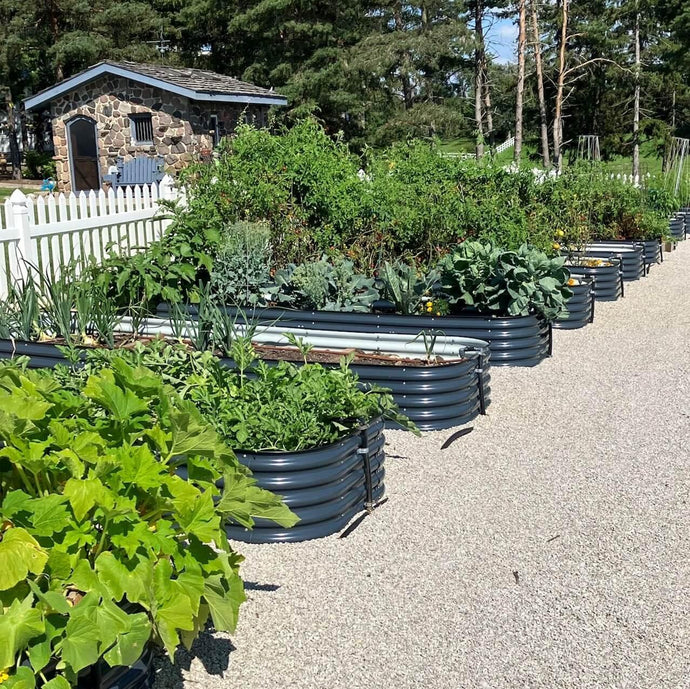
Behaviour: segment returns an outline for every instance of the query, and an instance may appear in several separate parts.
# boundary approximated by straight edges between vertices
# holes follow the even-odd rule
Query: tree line
[[[561,166],[564,155],[576,148],[579,135],[598,135],[603,155],[626,155],[638,160],[641,143],[666,151],[672,136],[690,136],[690,6],[683,0],[380,0],[313,0],[21,0],[0,0],[0,78],[9,128],[22,118],[16,104],[25,97],[102,59],[146,61],[206,68],[278,90],[288,97],[290,105],[280,116],[290,122],[312,114],[332,133],[340,132],[354,147],[381,146],[409,136],[433,136],[471,142],[478,157],[514,133],[517,160],[534,151],[546,166]],[[516,60],[505,65],[495,59],[486,31],[497,20],[517,23]]]

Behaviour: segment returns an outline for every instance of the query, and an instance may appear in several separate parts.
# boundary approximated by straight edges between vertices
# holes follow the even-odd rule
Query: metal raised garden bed
[[[642,244],[636,243],[631,247],[618,247],[616,246],[599,248],[593,245],[589,245],[581,255],[597,258],[608,259],[615,258],[621,260],[621,267],[622,279],[625,281],[633,281],[638,279],[645,275],[644,249]]]
[[[571,274],[576,278],[585,277],[591,277],[594,281],[594,286],[593,290],[596,301],[614,301],[625,295],[622,276],[620,269],[620,260],[608,258],[607,260],[613,265],[603,266],[588,266],[568,265],[567,267]]]
[[[592,242],[591,246],[595,248],[610,248],[615,250],[620,247],[632,248],[638,245],[643,246],[643,258],[647,271],[652,264],[663,262],[663,248],[661,238],[646,240],[604,240]]]
[[[570,286],[574,295],[567,300],[568,317],[558,319],[554,322],[553,327],[559,329],[579,329],[594,321],[594,309],[595,305],[594,290],[594,279],[589,277],[581,277],[578,284]]]
[[[287,529],[266,520],[258,519],[253,529],[230,525],[225,528],[229,538],[250,543],[296,542],[324,537],[340,531],[362,510],[371,508],[384,495],[384,424],[379,419],[360,432],[331,445],[301,452],[289,453],[282,452],[236,453],[240,462],[249,468],[260,486],[281,495],[286,503],[301,519],[293,528]]]
[[[277,333],[287,331],[299,334],[303,332],[308,341],[313,333],[319,340],[316,346],[355,347],[368,350],[404,355],[411,350],[409,346],[400,348],[401,343],[408,345],[423,331],[439,333],[437,346],[442,348],[444,340],[458,338],[459,342],[466,338],[485,341],[490,347],[492,366],[534,366],[551,354],[552,339],[550,323],[539,315],[517,316],[487,316],[470,312],[449,316],[408,315],[330,311],[302,311],[277,308],[248,310],[242,314],[232,307],[226,308],[233,317],[241,318],[246,317],[247,321],[257,323]],[[444,356],[449,353],[435,348],[434,353]],[[327,344],[329,334],[337,344]],[[159,315],[166,316],[167,309],[159,309]],[[419,338],[415,345],[422,347]]]

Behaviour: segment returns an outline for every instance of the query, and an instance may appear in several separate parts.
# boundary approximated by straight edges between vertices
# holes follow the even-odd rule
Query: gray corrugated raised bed
[[[383,333],[395,335],[409,335],[411,341],[422,331],[439,331],[449,337],[460,337],[475,338],[489,343],[492,366],[534,366],[551,354],[551,325],[539,315],[519,316],[486,316],[470,312],[451,316],[427,316],[330,311],[302,311],[277,308],[250,310],[245,311],[248,320],[279,329],[281,324],[297,329],[317,329],[321,331],[348,332],[354,336],[358,333]],[[228,307],[228,311],[235,316],[240,316],[235,308]],[[163,307],[159,312],[163,317],[167,311]],[[342,341],[341,347],[348,347],[347,341]]]
[[[427,366],[398,366],[352,365],[351,369],[357,374],[362,382],[376,385],[390,389],[395,402],[403,413],[423,431],[440,430],[467,423],[479,414],[483,414],[490,401],[490,377],[488,355],[462,362]]]
[[[676,240],[681,240],[685,238],[685,229],[686,225],[684,216],[680,215],[675,216],[677,217],[671,219],[669,223],[669,235]]]
[[[633,247],[605,247],[597,248],[589,245],[581,255],[590,257],[606,259],[617,258],[621,260],[621,268],[623,280],[628,281],[633,281],[642,277],[645,273],[645,267],[643,247],[640,243]]]
[[[604,240],[592,242],[591,246],[596,247],[612,248],[623,247],[631,248],[637,245],[641,245],[643,249],[643,260],[647,267],[655,263],[663,262],[663,252],[661,238],[648,240]]]
[[[56,345],[44,342],[34,342],[3,340],[0,340],[0,359],[8,359],[23,356],[29,357],[28,367],[33,368],[42,368],[53,367],[58,364],[65,364],[66,360],[64,355]]]
[[[594,280],[591,278],[583,277],[579,279],[579,284],[572,285],[573,296],[569,298],[567,302],[568,316],[555,321],[552,327],[560,329],[579,329],[594,321]]]
[[[276,452],[250,453],[236,452],[238,459],[251,470],[259,485],[282,496],[289,507],[301,520],[296,526],[287,529],[265,520],[257,520],[252,530],[230,525],[225,528],[229,538],[250,543],[296,542],[328,536],[342,530],[356,514],[380,500],[384,493],[384,424],[379,419],[361,432],[326,447],[295,453]]]
[[[567,265],[567,267],[573,277],[590,277],[594,279],[594,295],[596,300],[601,301],[614,301],[623,296],[624,292],[623,281],[620,272],[620,262],[616,259],[607,259],[612,265],[604,266],[591,266]]]

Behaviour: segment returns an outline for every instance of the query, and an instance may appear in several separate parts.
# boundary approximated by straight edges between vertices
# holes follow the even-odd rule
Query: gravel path
[[[205,634],[190,654],[180,653],[175,666],[163,664],[156,689],[227,688],[257,689],[504,688],[682,689],[690,686],[690,475],[690,245],[687,241],[648,277],[627,286],[625,300],[598,305],[595,323],[578,332],[556,331],[553,357],[535,369],[494,369],[490,415],[474,422],[474,431],[442,452],[441,445],[450,432],[425,434],[420,440],[402,432],[388,432],[387,501],[346,539],[330,538],[296,545],[243,546],[248,596],[236,635]]]

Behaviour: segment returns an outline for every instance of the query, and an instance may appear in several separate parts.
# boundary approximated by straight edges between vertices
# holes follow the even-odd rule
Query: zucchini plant
[[[28,371],[19,363],[0,365],[0,663],[8,688],[66,689],[76,684],[80,672],[102,661],[111,666],[134,664],[150,641],[159,644],[172,656],[181,642],[188,646],[210,618],[217,630],[233,631],[244,595],[238,568],[242,559],[229,545],[223,525],[227,519],[250,528],[258,516],[291,527],[298,520],[276,495],[260,488],[190,400],[184,400],[152,371],[115,357],[108,368],[102,368],[68,390],[50,371]],[[215,485],[223,478],[224,492]]]

